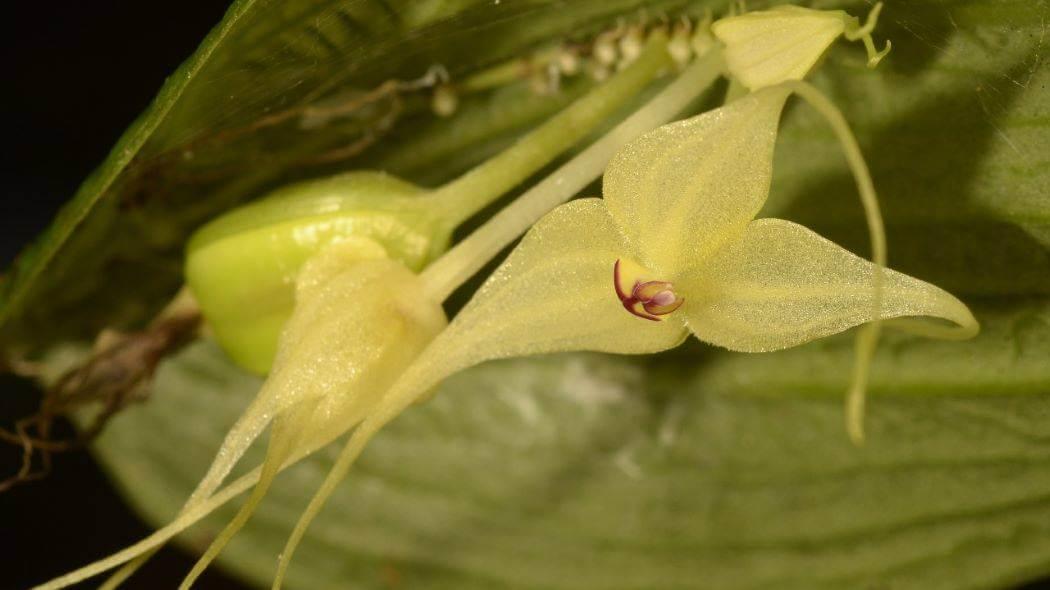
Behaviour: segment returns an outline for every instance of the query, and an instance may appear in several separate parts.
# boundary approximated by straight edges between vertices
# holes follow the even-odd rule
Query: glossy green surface
[[[260,200],[226,214],[202,227],[189,241],[185,270],[186,281],[200,306],[210,330],[238,365],[258,373],[265,373],[272,363],[281,329],[293,310],[296,277],[305,261],[333,243],[352,240],[363,258],[392,257],[416,272],[447,247],[449,234],[426,192],[391,176],[375,172],[355,172],[286,187]]]

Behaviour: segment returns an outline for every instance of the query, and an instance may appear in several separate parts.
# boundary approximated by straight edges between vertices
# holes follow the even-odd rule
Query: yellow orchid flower
[[[370,439],[381,428],[448,375],[488,360],[562,351],[585,350],[629,354],[653,353],[675,347],[691,333],[702,341],[740,352],[765,352],[791,347],[869,322],[900,317],[894,325],[932,336],[967,339],[979,330],[975,318],[962,302],[938,287],[858,257],[801,225],[781,219],[755,219],[770,190],[774,146],[783,105],[792,93],[798,94],[828,117],[842,141],[873,223],[877,258],[884,258],[878,211],[871,183],[853,138],[837,110],[812,87],[800,82],[789,82],[746,95],[729,105],[652,131],[624,147],[605,170],[602,199],[590,198],[564,203],[541,219],[441,334],[433,340],[356,429],[330,473],[301,518],[282,553],[274,588],[279,587],[291,555],[309,524]],[[868,359],[876,331],[862,333],[853,390],[863,393]],[[851,406],[851,435],[860,439],[859,406]]]
[[[678,345],[690,332],[703,341],[735,351],[764,352],[791,347],[877,319],[926,316],[954,323],[963,336],[976,332],[976,321],[963,303],[936,286],[889,269],[881,269],[880,311],[876,314],[872,278],[878,267],[800,225],[781,219],[754,219],[768,197],[772,174],[773,150],[783,104],[799,87],[791,83],[758,91],[722,108],[660,128],[627,145],[614,159],[604,175],[603,199],[582,199],[563,205],[542,219],[428,350],[441,351],[447,368],[459,349],[474,349],[463,362],[476,363],[481,355],[490,358],[564,350],[595,350],[624,353],[654,352]]]
[[[240,491],[258,484],[248,501],[182,584],[187,588],[249,516],[280,469],[357,425],[346,446],[293,532],[281,557],[273,587],[279,588],[290,559],[306,528],[371,437],[398,414],[451,374],[487,360],[559,351],[586,350],[628,354],[652,353],[675,347],[692,333],[697,339],[735,351],[764,352],[791,347],[863,324],[847,419],[851,436],[859,441],[867,368],[882,320],[932,336],[964,338],[977,333],[977,322],[963,303],[931,284],[885,268],[885,245],[874,190],[855,141],[838,111],[812,87],[799,82],[838,36],[864,40],[874,63],[878,59],[870,35],[879,11],[878,4],[863,27],[843,12],[788,7],[721,19],[711,29],[724,47],[709,56],[752,92],[726,106],[652,131],[626,145],[604,170],[604,199],[583,199],[562,205],[543,217],[447,327],[439,303],[525,226],[592,179],[581,173],[555,174],[529,191],[540,200],[521,199],[457,247],[462,256],[447,255],[417,276],[388,260],[362,260],[351,242],[308,262],[297,282],[297,302],[264,392],[229,434],[220,455],[177,520],[136,545],[43,586],[55,589],[136,558],[104,587],[113,588],[158,545]],[[798,224],[778,219],[755,219],[769,194],[775,140],[784,103],[794,92],[828,117],[852,166],[871,228],[874,262],[864,260]],[[246,447],[272,420],[274,429],[264,466],[224,487],[220,487]],[[588,166],[609,159],[602,141],[576,158]],[[338,380],[328,378],[328,368],[361,366]],[[656,112],[678,112],[681,92],[668,88],[676,106],[660,105]],[[697,81],[723,70],[718,64],[697,69]],[[392,333],[384,323],[389,315],[400,319]],[[612,131],[608,142],[638,134]],[[645,124],[653,113],[643,114],[632,126]],[[933,318],[925,324],[914,324],[915,317]]]

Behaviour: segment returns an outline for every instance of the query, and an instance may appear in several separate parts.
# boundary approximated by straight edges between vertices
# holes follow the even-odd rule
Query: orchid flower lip
[[[680,297],[675,293],[673,284],[669,282],[656,280],[647,281],[635,280],[629,294],[624,291],[622,279],[621,260],[619,259],[614,263],[613,274],[614,290],[626,310],[633,315],[651,321],[663,321],[665,316],[675,311],[684,303],[685,299]]]

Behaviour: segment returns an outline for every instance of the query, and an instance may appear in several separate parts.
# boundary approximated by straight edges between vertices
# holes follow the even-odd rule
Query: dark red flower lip
[[[613,274],[614,289],[624,308],[633,315],[651,321],[662,321],[665,316],[678,309],[684,302],[684,298],[678,297],[674,291],[672,283],[664,281],[635,281],[630,294],[625,293],[622,288],[621,273],[621,260],[617,259],[614,265]]]

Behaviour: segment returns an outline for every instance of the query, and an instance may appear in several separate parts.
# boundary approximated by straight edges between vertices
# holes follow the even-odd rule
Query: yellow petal
[[[644,265],[658,273],[670,274],[699,263],[726,242],[740,234],[762,206],[768,196],[772,167],[773,150],[780,113],[790,90],[776,87],[745,96],[729,105],[686,120],[663,126],[630,143],[617,154],[607,169],[603,181],[603,190],[608,210]]]
[[[311,437],[334,436],[354,424],[345,417],[359,414],[372,403],[445,325],[444,313],[438,304],[417,298],[421,289],[417,277],[398,262],[387,259],[356,261],[351,255],[354,243],[331,245],[308,262],[299,276],[302,282],[296,307],[283,332],[273,370],[255,398],[228,433],[215,460],[190,500],[191,504],[208,497],[216,490],[249,446],[275,417],[300,404],[321,398],[329,420],[311,424]],[[334,272],[334,261],[346,262],[342,272]]]
[[[399,262],[388,259],[354,260],[355,244],[348,243],[332,246],[308,262],[300,276],[296,307],[283,333],[273,369],[259,397],[268,392],[276,399],[271,405],[273,416],[310,399],[318,399],[316,412],[300,413],[310,431],[303,441],[334,438],[355,424],[374,402],[447,324],[441,305],[421,296],[423,289],[420,279]]]
[[[624,309],[615,289],[613,270],[615,262],[629,253],[627,246],[600,199],[583,199],[562,205],[540,220],[431,347],[442,351],[445,364],[468,366],[488,359],[572,350],[586,350],[633,354],[656,352],[677,346],[687,334],[681,321],[652,322],[635,316]]]
[[[542,218],[442,333],[438,335],[382,397],[352,435],[328,477],[301,518],[285,547],[284,556],[290,554],[338,481],[343,478],[369,439],[384,425],[449,375],[487,360],[569,350],[586,350],[640,354],[660,351],[679,345],[689,332],[678,318],[656,323],[636,316],[624,309],[614,282],[613,269],[616,262],[630,252],[600,199],[583,199],[564,204]],[[282,558],[274,584],[279,587],[288,560]]]
[[[677,346],[689,334],[681,320],[672,315],[668,321],[656,322],[637,317],[623,307],[614,282],[614,264],[630,251],[600,199],[581,199],[560,206],[541,219],[439,336],[434,340],[400,380],[385,405],[409,404],[449,375],[487,360],[573,350],[637,354],[656,352]]]
[[[253,403],[230,432],[211,468],[187,505],[191,507],[212,494],[253,439],[271,419],[275,423],[258,486],[236,516],[209,547],[179,588],[187,589],[253,514],[281,467],[295,453],[327,443],[358,424],[392,384],[446,324],[442,306],[419,297],[423,290],[418,277],[399,262],[384,258],[360,260],[362,248],[353,238],[331,245],[306,262],[299,275],[296,290],[296,306],[282,334],[272,371]]]
[[[719,20],[712,25],[711,31],[725,46],[724,56],[730,73],[750,90],[771,86],[787,80],[802,80],[834,41],[845,32],[847,15],[841,11],[823,11],[791,6],[786,6],[766,11],[752,12]]]
[[[735,351],[762,352],[786,348],[839,332],[873,319],[871,278],[874,265],[800,225],[780,219],[763,219],[752,222],[741,239],[717,254],[702,271],[674,279],[685,296],[686,303],[677,313],[684,315],[692,332],[700,339]],[[884,269],[882,319],[922,316],[944,320],[956,324],[958,335],[964,337],[976,334],[977,324],[967,307],[950,294],[935,286],[892,270]]]

